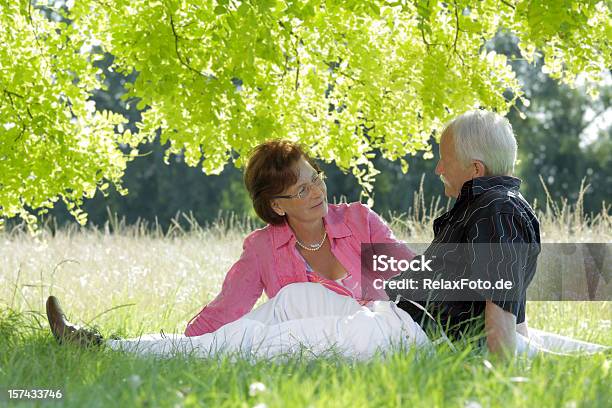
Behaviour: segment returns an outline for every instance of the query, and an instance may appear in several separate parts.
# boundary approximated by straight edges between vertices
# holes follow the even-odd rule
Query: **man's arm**
[[[517,212],[507,209],[501,212],[499,208],[487,206],[475,214],[474,222],[468,233],[468,243],[470,247],[468,257],[471,264],[472,279],[481,278],[492,282],[502,280],[512,282],[511,288],[488,293],[485,291],[481,294],[486,298],[485,313],[485,331],[487,338],[488,350],[497,355],[507,355],[515,352],[517,339],[517,320],[521,315],[521,309],[524,305],[524,280],[526,263],[528,258],[526,250],[529,239],[524,221]]]
[[[485,312],[485,330],[487,341],[487,346],[490,352],[498,356],[503,357],[512,356],[516,349],[516,316],[510,312],[506,311],[491,301],[486,301]]]
[[[526,337],[528,337],[528,328],[527,321],[525,321],[522,323],[517,324],[517,333],[518,333]]]

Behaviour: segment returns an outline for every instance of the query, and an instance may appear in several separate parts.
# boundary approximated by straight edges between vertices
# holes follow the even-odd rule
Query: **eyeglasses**
[[[313,177],[310,183],[303,185],[297,193],[292,195],[281,195],[272,197],[272,198],[293,199],[303,199],[307,197],[313,187],[321,187],[324,183],[325,175],[323,171],[319,171],[313,175]]]

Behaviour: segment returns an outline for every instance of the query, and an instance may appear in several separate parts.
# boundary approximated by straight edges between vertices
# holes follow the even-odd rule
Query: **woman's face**
[[[298,176],[297,182],[284,191],[279,195],[296,195],[300,190],[305,188],[307,192],[304,198],[277,198],[272,201],[272,207],[277,214],[281,215],[286,215],[288,219],[293,219],[303,222],[314,221],[319,220],[327,215],[328,210],[327,195],[327,190],[324,182],[317,182],[317,172],[303,157],[294,165],[294,170]]]

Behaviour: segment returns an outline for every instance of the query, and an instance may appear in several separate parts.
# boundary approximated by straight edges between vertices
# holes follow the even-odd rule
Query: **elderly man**
[[[498,270],[500,265],[515,286],[513,295],[508,298],[479,297],[463,292],[463,298],[448,300],[449,292],[432,291],[429,302],[410,302],[410,295],[403,291],[398,306],[407,312],[425,328],[440,325],[456,338],[484,327],[488,349],[497,354],[515,351],[517,331],[527,337],[527,324],[525,318],[525,291],[536,271],[536,260],[540,250],[539,224],[532,209],[519,192],[520,180],[512,176],[517,152],[517,144],[510,124],[506,119],[495,113],[484,111],[472,111],[459,116],[444,129],[440,142],[440,158],[435,170],[444,184],[446,195],[457,199],[452,209],[434,221],[434,240],[426,252],[427,258],[436,260],[433,271],[443,278],[452,279],[458,276],[487,276],[493,280],[500,275]],[[505,251],[500,249],[503,244],[526,249],[522,251],[512,251],[515,259],[504,258]],[[486,251],[473,249],[478,245],[495,246],[498,250]],[[398,292],[387,290],[391,299],[397,299]],[[487,270],[487,265],[495,266],[496,272]],[[481,268],[481,271],[465,271],[470,268]],[[498,254],[492,263],[491,253]],[[404,279],[405,274],[396,279]]]

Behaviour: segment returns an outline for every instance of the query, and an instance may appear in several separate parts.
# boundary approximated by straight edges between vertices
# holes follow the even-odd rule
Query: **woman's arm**
[[[251,244],[248,236],[243,245],[243,252],[239,260],[231,267],[224,280],[220,293],[193,318],[189,322],[185,331],[185,336],[197,336],[215,331],[222,326],[238,319],[250,311],[262,293],[263,287],[261,276],[261,266],[258,261],[257,248]]]

